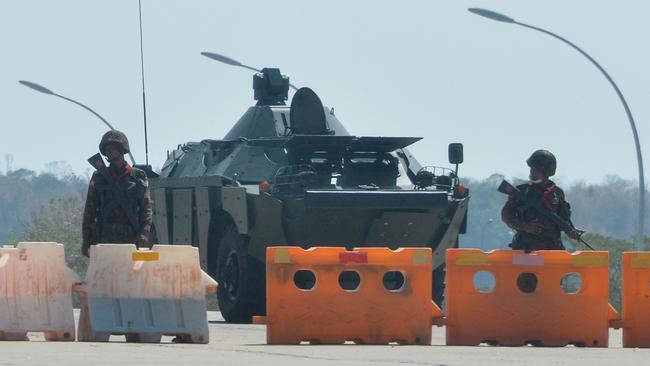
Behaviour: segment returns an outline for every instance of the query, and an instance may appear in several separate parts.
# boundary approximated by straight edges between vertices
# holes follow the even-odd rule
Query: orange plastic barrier
[[[267,344],[297,344],[303,342],[318,344],[338,344],[350,341],[360,344],[386,344],[390,343],[430,345],[434,318],[442,318],[442,313],[431,299],[432,283],[432,256],[430,248],[405,248],[392,251],[387,248],[357,248],[352,251],[334,247],[320,247],[304,250],[298,247],[269,247],[266,254],[267,300],[267,317],[255,317],[255,323],[267,323]]]
[[[525,255],[523,251],[499,250],[485,253],[477,249],[448,249],[447,254],[447,298],[446,341],[448,345],[477,345],[482,343],[514,346],[528,344],[548,346],[582,345],[592,347],[608,347],[608,321],[617,317],[615,310],[608,304],[609,280],[608,272],[609,254],[604,251],[577,252],[572,254],[565,251],[540,251]]]
[[[642,347],[646,348],[650,347],[650,252],[624,252],[622,260],[622,273],[623,277],[622,288],[622,317],[623,339],[623,347]]]

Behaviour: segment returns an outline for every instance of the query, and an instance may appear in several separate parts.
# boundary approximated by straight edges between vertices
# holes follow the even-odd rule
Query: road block
[[[55,341],[73,341],[75,337],[75,328],[72,303],[72,287],[82,280],[66,265],[63,245],[50,242],[20,242],[16,247],[10,246],[0,247],[0,340],[28,340],[26,332],[43,332],[46,340]]]
[[[265,323],[267,327],[267,344],[298,344],[305,341],[314,344],[338,344],[350,341],[360,344],[386,344],[393,343],[430,345],[433,320],[442,318],[443,314],[431,299],[432,285],[432,256],[430,248],[405,248],[392,251],[387,248],[357,248],[351,251],[335,247],[316,247],[305,250],[298,247],[268,247],[266,255],[267,317],[254,317],[254,323]]]
[[[446,341],[448,345],[476,345],[483,343],[513,346],[528,344],[548,346],[562,346],[573,344],[594,347],[607,347],[609,321],[617,317],[616,311],[608,304],[609,272],[608,268],[609,258],[607,251],[574,252],[558,251],[539,251],[528,254],[514,250],[497,250],[485,253],[478,249],[448,249],[447,254]],[[493,283],[479,283],[481,278],[491,278]]]
[[[633,347],[646,348],[650,347],[650,252],[624,252],[622,258],[622,317],[623,341],[623,347]]]
[[[162,335],[180,336],[181,341],[188,343],[209,343],[209,337],[205,293],[206,289],[216,290],[216,282],[200,269],[198,249],[192,246],[178,245],[154,245],[151,250],[143,249],[139,250],[132,244],[99,244],[91,247],[89,265],[85,281],[81,289],[82,295],[82,306],[79,324],[79,341],[108,341],[110,335],[125,335],[127,341],[156,343],[160,341]]]

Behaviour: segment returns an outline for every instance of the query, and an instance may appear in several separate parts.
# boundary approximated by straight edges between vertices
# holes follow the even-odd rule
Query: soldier
[[[522,249],[528,252],[535,250],[565,250],[564,246],[561,240],[561,229],[559,225],[541,215],[534,209],[514,197],[510,197],[502,209],[502,219],[507,226],[516,231],[511,244],[512,249]],[[530,171],[530,181],[517,187],[524,196],[533,198],[539,201],[544,208],[558,215],[570,224],[571,209],[569,204],[565,199],[564,191],[558,187],[548,178],[555,174],[557,162],[553,154],[546,150],[536,150],[527,161]],[[566,233],[573,239],[579,240],[579,233],[576,229]]]
[[[99,243],[134,243],[139,247],[148,246],[152,220],[152,208],[146,173],[139,169],[132,167],[125,161],[124,157],[129,151],[129,144],[125,134],[116,130],[112,130],[103,135],[99,148],[101,154],[105,156],[110,164],[108,168],[101,166],[94,172],[89,184],[83,219],[82,229],[83,233],[82,254],[88,258],[90,246]],[[103,164],[99,155],[98,160]]]

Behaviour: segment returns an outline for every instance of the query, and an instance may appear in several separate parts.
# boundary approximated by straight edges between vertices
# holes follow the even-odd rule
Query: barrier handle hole
[[[582,288],[582,278],[579,273],[571,272],[573,273],[568,273],[562,276],[560,283],[560,285],[564,293],[571,295],[572,294],[576,294],[580,292]]]
[[[316,276],[313,271],[307,270],[299,270],[295,272],[293,279],[295,284],[297,288],[304,291],[308,291],[313,290],[316,284]]]
[[[360,284],[360,276],[358,272],[351,270],[347,270],[340,273],[339,276],[338,281],[341,288],[346,291],[355,291],[359,288]]]
[[[397,292],[402,290],[404,286],[405,280],[404,274],[400,271],[389,271],[384,274],[382,280],[383,285],[385,289],[391,292]]]
[[[489,293],[493,292],[496,286],[496,279],[493,273],[489,271],[479,271],[474,274],[473,279],[473,284],[474,288],[477,292],[484,293]]]
[[[521,292],[526,293],[533,293],[537,288],[538,284],[538,280],[537,276],[533,273],[527,272],[522,272],[517,278],[517,286]]]

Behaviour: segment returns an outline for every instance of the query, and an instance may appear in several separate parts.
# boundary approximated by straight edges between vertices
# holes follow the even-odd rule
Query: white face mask
[[[545,180],[541,179],[534,180],[532,174],[530,174],[529,177],[530,181],[529,179],[529,184],[538,184],[543,182]]]

